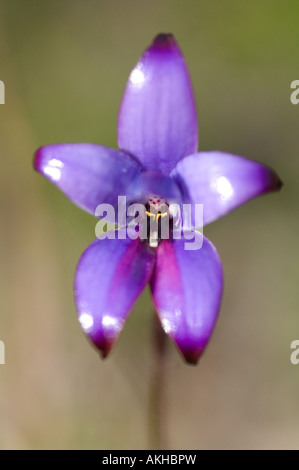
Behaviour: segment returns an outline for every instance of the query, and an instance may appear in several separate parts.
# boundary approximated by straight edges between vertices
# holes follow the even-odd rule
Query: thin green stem
[[[156,312],[154,312],[153,325],[153,361],[150,382],[149,411],[149,438],[150,448],[153,450],[160,450],[166,448],[165,435],[165,398],[164,394],[165,382],[165,371],[166,367],[165,358],[167,338],[161,326],[158,318]]]

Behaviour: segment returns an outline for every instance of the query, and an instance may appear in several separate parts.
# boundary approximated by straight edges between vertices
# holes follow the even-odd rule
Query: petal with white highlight
[[[187,362],[195,364],[203,352],[213,332],[218,316],[222,294],[223,280],[221,262],[217,252],[212,243],[201,235],[197,233],[196,237],[203,237],[203,242],[201,248],[197,250],[185,250],[185,238],[170,241],[166,240],[162,241],[157,250],[157,259],[151,285],[153,300],[164,330],[174,340]]]
[[[110,204],[117,209],[118,196],[125,196],[127,188],[142,169],[139,163],[129,156],[119,151],[95,144],[79,143],[73,144],[56,144],[43,147],[38,150],[35,155],[34,166],[36,170],[42,174],[68,196],[70,200],[83,209],[95,216],[96,207],[100,204]]]
[[[187,157],[180,161],[172,172],[171,175],[182,190],[184,202],[203,205],[203,218],[204,224],[210,223],[250,200],[265,193],[279,190],[282,185],[281,181],[276,173],[270,168],[255,161],[238,156],[222,152],[211,151],[209,152],[201,152]]]
[[[135,301],[144,288],[151,276],[155,258],[155,253],[144,243],[139,240],[133,240],[129,238],[121,239],[117,237],[113,239],[104,238],[97,240],[83,253],[77,268],[74,287],[76,304],[80,323],[84,331],[97,348],[101,350],[104,357],[108,354],[118,336]]]
[[[151,46],[147,49],[130,75],[121,104],[118,121],[118,145],[120,149],[137,157],[146,169],[160,171],[167,176],[180,159],[197,151],[198,139],[198,128],[196,108],[189,73],[182,54],[172,35],[168,34],[161,34],[156,37]]]

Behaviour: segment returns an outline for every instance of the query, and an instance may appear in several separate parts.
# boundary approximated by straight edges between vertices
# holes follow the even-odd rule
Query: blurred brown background
[[[219,323],[204,356],[196,368],[185,365],[171,343],[168,351],[166,427],[169,449],[266,448],[299,448],[299,367],[290,363],[290,341],[299,338],[298,198],[299,194],[299,107],[290,103],[290,82],[299,78],[298,57],[299,50],[298,1],[264,1],[138,0],[0,0],[0,78],[6,85],[6,105],[0,105],[0,339],[6,343],[6,365],[0,366],[0,449],[43,449],[60,448],[137,449],[148,448],[147,431],[148,388],[151,363],[151,305],[148,291],[137,303],[110,357],[103,362],[83,336],[77,322],[72,289],[74,270],[81,253],[94,238],[95,220],[74,206],[54,187],[32,170],[32,154],[39,146],[56,142],[95,142],[116,148],[116,122],[119,104],[128,75],[144,49],[158,32],[173,32],[185,55],[193,82],[198,106],[200,130],[200,149],[219,149],[252,158],[274,167],[285,183],[282,192],[253,201],[205,229],[205,233],[216,245],[223,260],[225,279],[225,291]]]

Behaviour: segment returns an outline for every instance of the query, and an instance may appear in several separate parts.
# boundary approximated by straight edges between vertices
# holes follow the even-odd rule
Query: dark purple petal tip
[[[161,33],[157,35],[153,41],[152,46],[154,46],[157,48],[162,49],[166,49],[174,47],[177,47],[176,41],[175,40],[173,34],[169,33]]]
[[[34,155],[33,166],[36,171],[40,172],[41,168],[41,164],[40,151],[42,149],[38,149],[35,153]]]
[[[201,351],[195,350],[190,349],[190,350],[183,348],[185,349],[181,349],[179,345],[178,346],[179,348],[184,360],[185,360],[187,364],[196,366],[204,350]]]
[[[279,191],[283,186],[283,182],[275,171],[269,168],[265,167],[265,168],[269,169],[268,170],[266,174],[266,185],[268,188],[268,192],[270,192]]]

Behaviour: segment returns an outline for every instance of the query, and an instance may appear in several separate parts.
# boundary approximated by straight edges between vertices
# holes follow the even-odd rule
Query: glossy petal
[[[120,108],[118,123],[118,145],[120,149],[133,155],[148,169],[160,170],[164,174],[168,175],[178,161],[185,156],[197,151],[198,143],[198,132],[197,117],[191,82],[185,62],[181,52],[171,34],[160,34],[155,39],[153,43],[145,52],[130,75]]]
[[[252,160],[226,153],[215,151],[209,152],[201,152],[197,154],[189,156],[180,161],[171,174],[180,187],[184,195],[184,201],[196,204],[203,204],[203,212],[204,224],[207,224],[221,217],[230,211],[250,200],[265,193],[279,190],[282,184],[276,173],[271,169]]]
[[[141,167],[139,163],[129,156],[119,151],[95,144],[79,143],[73,144],[58,144],[46,146],[41,148],[36,152],[34,164],[35,169],[42,174],[53,183],[68,196],[70,200],[88,212],[95,215],[95,210],[98,205],[104,203],[108,203],[116,207],[118,199],[118,195],[122,196],[126,195],[127,186],[131,183],[136,175],[141,171]]]
[[[155,257],[155,253],[150,249],[146,243],[142,243],[139,239],[133,240],[129,238],[123,239],[109,239],[104,238],[96,240],[83,254],[77,268],[74,287],[76,304],[80,322],[83,329],[95,346],[101,350],[104,357],[108,354],[123,327],[125,321],[135,301],[147,283],[151,275]]]
[[[198,250],[186,250],[186,240],[182,239],[170,241],[166,240],[162,241],[157,250],[157,261],[151,284],[153,298],[160,319],[165,332],[171,336],[181,351],[187,362],[196,363],[206,346],[213,331],[218,315],[222,293],[223,280],[221,262],[215,248],[210,241],[203,237],[202,247]],[[203,236],[197,233],[197,239]]]

